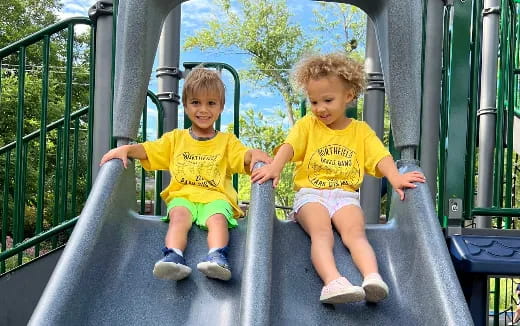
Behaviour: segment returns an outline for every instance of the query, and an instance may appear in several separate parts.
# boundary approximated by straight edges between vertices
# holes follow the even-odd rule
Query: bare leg
[[[208,248],[220,248],[224,247],[228,244],[229,240],[228,222],[225,216],[221,214],[217,214],[210,216],[206,223],[208,230],[208,236],[207,240],[208,244]]]
[[[197,265],[198,270],[208,277],[223,280],[229,280],[232,274],[230,268],[227,258],[227,249],[213,251],[208,254],[208,258]],[[228,222],[224,215],[220,214],[214,214],[208,218],[206,225],[208,228],[208,246],[210,249],[215,248],[222,248],[228,245],[229,239]]]
[[[364,277],[372,273],[378,273],[378,268],[375,254],[366,237],[364,218],[362,210],[356,206],[350,205],[342,208],[335,213],[332,219],[334,225],[337,231],[340,233],[343,243],[350,251],[354,262]]]
[[[299,209],[297,216],[297,221],[311,238],[311,259],[315,269],[325,285],[341,276],[337,269],[333,254],[333,247],[334,241],[331,221],[329,215],[328,210],[319,203],[308,203]]]
[[[341,235],[342,241],[346,247],[350,250],[353,261],[363,275],[364,279],[362,286],[365,292],[365,299],[369,302],[378,302],[387,297],[389,292],[387,284],[383,281],[378,273],[378,269],[376,257],[374,251],[366,238],[365,229],[364,218],[362,210],[356,206],[350,205],[342,208],[335,213],[332,220],[335,227]]]
[[[170,220],[168,229],[167,233],[165,237],[165,246],[169,248],[176,248],[184,251],[187,245],[187,236],[192,224],[192,217],[190,211],[186,208],[181,206],[177,206],[170,210],[169,215]]]

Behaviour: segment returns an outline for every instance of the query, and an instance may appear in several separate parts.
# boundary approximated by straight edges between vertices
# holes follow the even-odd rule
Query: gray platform
[[[319,303],[321,283],[312,266],[309,257],[309,239],[296,224],[277,221],[273,214],[273,203],[259,199],[269,197],[272,190],[271,185],[253,186],[251,217],[240,222],[239,227],[231,232],[231,262],[233,269],[233,279],[228,283],[205,278],[196,269],[196,264],[206,253],[206,233],[194,228],[191,232],[189,246],[186,251],[187,263],[195,270],[189,278],[180,282],[156,280],[152,275],[153,264],[160,256],[167,225],[155,217],[141,217],[130,209],[135,203],[132,169],[124,170],[119,161],[111,161],[102,168],[81,217],[30,321],[30,325],[299,325],[472,325],[471,319],[456,277],[430,201],[427,186],[423,185],[412,191],[407,191],[407,200],[402,202],[394,198],[392,205],[393,221],[385,225],[368,226],[368,236],[378,256],[382,274],[390,286],[390,298],[379,304],[324,305]],[[356,284],[362,279],[351,263],[350,255],[337,238],[335,252],[340,270]],[[272,230],[272,251],[266,241],[271,238],[268,230]],[[259,245],[268,249],[258,250]],[[247,222],[256,224],[246,227]]]

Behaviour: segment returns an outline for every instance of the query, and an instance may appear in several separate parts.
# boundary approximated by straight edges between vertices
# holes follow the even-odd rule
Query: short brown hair
[[[312,79],[317,79],[332,75],[344,80],[352,90],[354,98],[358,97],[364,89],[366,84],[364,67],[362,63],[349,57],[342,53],[332,53],[328,54],[312,55],[303,58],[298,62],[293,71],[292,78],[297,88],[304,90],[307,83]]]
[[[217,92],[220,97],[220,101],[223,108],[225,101],[225,86],[217,71],[204,68],[201,64],[192,69],[186,77],[185,80],[182,93],[182,102],[185,107],[187,102],[188,97],[201,92]]]

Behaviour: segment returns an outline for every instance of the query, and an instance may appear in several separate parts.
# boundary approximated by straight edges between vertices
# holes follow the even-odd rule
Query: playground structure
[[[384,276],[390,280],[392,295],[386,302],[377,306],[358,305],[329,307],[319,305],[309,293],[318,293],[319,283],[304,249],[295,252],[290,243],[307,243],[308,239],[296,225],[280,222],[274,218],[273,195],[268,186],[254,186],[248,217],[232,235],[233,260],[237,273],[231,285],[216,284],[195,275],[185,283],[165,285],[153,279],[149,270],[166,227],[156,218],[135,214],[134,176],[114,161],[98,172],[96,161],[111,145],[111,135],[120,146],[135,138],[138,132],[148,81],[163,21],[171,37],[164,32],[160,47],[159,90],[156,99],[164,116],[163,130],[176,129],[177,92],[180,66],[178,41],[180,2],[128,0],[118,5],[115,64],[118,69],[114,79],[113,120],[111,114],[111,42],[112,18],[108,1],[98,3],[93,13],[97,31],[94,106],[92,137],[91,178],[96,180],[80,219],[67,215],[67,207],[63,208],[62,222],[42,236],[50,237],[78,222],[31,320],[31,324],[140,324],[144,322],[198,324],[215,320],[231,325],[344,324],[415,323],[437,325],[484,325],[487,317],[487,275],[519,275],[518,232],[493,229],[489,216],[496,217],[496,228],[510,228],[520,212],[514,205],[513,158],[518,159],[511,149],[514,142],[513,129],[517,87],[517,4],[511,1],[456,1],[445,6],[441,1],[428,1],[427,6],[415,1],[347,1],[364,9],[373,22],[380,55],[382,72],[376,64],[370,68],[366,102],[380,102],[385,91],[390,105],[394,145],[402,161],[401,169],[418,169],[418,160],[430,183],[407,193],[407,201],[392,200],[389,224],[368,226],[368,235],[378,255]],[[498,243],[496,237],[512,251],[487,265],[467,257],[463,247],[452,246],[460,283],[451,261],[439,223],[448,235],[475,247],[487,239],[492,244],[482,246],[484,252]],[[379,183],[373,180],[361,190],[368,223],[377,220]],[[22,121],[15,144],[17,189],[23,189],[23,125]],[[18,227],[14,250],[1,252],[2,261],[36,244],[37,240],[23,241],[23,222],[21,235]],[[365,119],[381,131],[381,106],[366,109]],[[479,161],[477,199],[473,200],[477,132]],[[350,262],[340,267],[357,283],[359,279]],[[196,245],[189,248],[188,255],[196,259],[205,249]],[[338,260],[349,261],[348,253],[337,242]],[[203,234],[194,229],[190,237],[200,246]],[[64,115],[63,126],[71,125],[71,111]],[[6,226],[2,225],[2,249],[5,245]],[[464,228],[466,221],[474,222],[477,229]],[[17,190],[15,201],[23,201],[22,190]],[[367,56],[379,53],[367,45]],[[266,256],[252,257],[259,249]],[[18,207],[16,214],[23,217],[23,209]],[[165,309],[165,301],[176,308]],[[1,56],[14,48],[0,50]],[[437,192],[437,213],[433,201]],[[464,240],[464,235],[480,239]],[[436,170],[439,154],[440,174]],[[65,171],[63,184],[68,185]],[[165,184],[165,175],[158,178]],[[477,112],[480,123],[477,131]]]

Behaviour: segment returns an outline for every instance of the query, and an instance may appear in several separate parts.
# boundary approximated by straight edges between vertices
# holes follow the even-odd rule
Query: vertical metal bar
[[[178,94],[179,90],[179,80],[182,76],[180,70],[180,43],[181,17],[182,13],[180,4],[173,8],[164,21],[158,47],[159,64],[157,70],[158,93],[161,94],[159,97],[160,102],[164,109],[164,118],[165,130],[169,131],[178,128],[178,108],[180,103]],[[170,173],[161,173],[161,184],[168,184],[170,181]],[[162,213],[166,214],[166,205],[160,200],[155,202],[155,207],[158,207]],[[156,172],[156,185],[158,181]],[[185,122],[188,120],[185,115]]]
[[[49,35],[45,35],[43,39],[42,60],[43,64],[42,69],[42,82],[41,101],[40,124],[39,151],[39,171],[38,184],[37,205],[37,209],[35,231],[37,235],[43,231],[44,209],[45,179],[46,151],[47,147],[46,145],[47,127],[48,92],[49,86],[49,63],[50,47],[49,45],[50,39]],[[39,256],[40,246],[38,243],[35,247],[35,257]]]
[[[441,72],[442,60],[443,12],[444,6],[442,1],[427,1],[426,24],[426,36],[424,50],[424,66],[421,130],[420,156],[421,166],[427,179],[433,201],[436,199],[437,187],[437,172],[439,135],[441,86],[441,81],[442,77]]]
[[[11,149],[5,152],[6,159],[4,165],[4,181],[3,194],[2,217],[2,233],[1,235],[2,251],[7,251],[6,243],[8,223],[7,222],[9,205],[8,207],[9,197],[9,185],[10,181],[9,174],[11,155]],[[0,263],[0,273],[5,273],[5,262],[3,259]]]
[[[371,19],[367,17],[366,24],[366,35],[365,68],[368,79],[364,100],[363,113],[364,121],[370,125],[380,139],[383,139],[384,127],[384,115],[385,93],[384,82],[375,30]],[[366,223],[371,224],[375,224],[379,223],[380,214],[381,188],[381,179],[367,175],[363,179],[363,183],[360,192],[360,197],[361,205],[363,209]]]
[[[447,128],[447,149],[445,166],[445,189],[439,189],[439,193],[443,193],[442,211],[449,218],[448,222],[451,226],[460,227],[462,221],[458,215],[450,214],[449,200],[453,198],[464,199],[464,184],[467,179],[464,162],[459,156],[467,150],[467,132],[469,104],[468,100],[469,92],[469,82],[471,74],[470,65],[470,42],[472,14],[472,1],[453,1],[453,22],[451,30],[450,55],[450,63],[448,81],[448,100],[447,116],[446,120],[449,124]],[[465,209],[465,203],[461,209]]]
[[[497,78],[498,36],[499,14],[500,0],[484,0],[483,18],[482,25],[482,54],[481,77],[480,107],[478,112],[479,118],[479,151],[478,160],[479,164],[478,173],[478,177],[477,198],[476,203],[477,207],[489,207],[492,205],[493,193],[493,154],[496,144],[496,113],[497,90],[496,86]],[[478,228],[489,228],[491,225],[491,220],[484,216],[477,216],[476,223]]]
[[[74,134],[73,155],[72,173],[73,171],[72,181],[71,206],[71,212],[70,216],[75,217],[77,213],[76,210],[76,200],[78,173],[78,167],[79,145],[79,130],[80,126],[79,121],[79,117],[74,118]]]
[[[145,190],[146,180],[146,174],[145,170],[142,166],[141,168],[141,172],[140,201],[140,214],[145,214],[145,194],[146,188]],[[147,104],[145,100],[145,104],[143,109],[142,120],[142,138],[143,138],[142,142],[145,142],[147,139]]]
[[[443,42],[442,78],[441,108],[440,117],[439,166],[438,164],[438,190],[437,210],[439,222],[445,227],[448,226],[443,223],[445,214],[444,209],[444,196],[446,167],[446,159],[447,153],[446,148],[447,128],[449,99],[449,93],[448,88],[449,82],[450,50],[451,36],[450,25],[452,6],[447,6],[444,11]]]
[[[499,326],[500,311],[499,306],[500,308],[500,278],[495,278],[494,281],[494,287],[493,294],[494,292],[493,309],[493,325],[495,326]]]
[[[23,45],[19,50],[18,61],[19,59],[18,68],[18,96],[17,119],[16,142],[16,154],[15,177],[15,194],[14,203],[15,211],[13,215],[13,245],[15,245],[22,241],[20,238],[20,227],[24,228],[20,224],[20,216],[21,216],[24,204],[22,201],[23,186],[22,188],[23,176],[23,147],[24,125],[24,108],[25,78],[25,65],[26,49]],[[19,254],[19,263],[21,263],[21,257]]]
[[[506,26],[507,10],[507,0],[501,0],[501,6],[500,19],[497,33],[499,36],[499,47],[498,58],[500,66],[498,74],[497,107],[495,141],[496,147],[494,153],[494,163],[495,169],[493,187],[493,198],[492,205],[495,207],[502,207],[503,195],[504,169],[504,115],[505,105],[504,101],[507,84],[507,70],[506,72],[508,51],[507,50],[507,30]],[[501,228],[503,220],[502,217],[497,217],[497,228]],[[498,307],[494,307],[498,310]]]
[[[513,4],[509,11],[510,17],[508,24],[508,44],[509,48],[508,55],[508,90],[507,128],[506,142],[507,144],[506,170],[505,196],[504,207],[509,208],[513,207],[512,195],[513,183],[512,185],[513,171],[512,167],[513,163],[513,135],[514,113],[515,93],[515,89],[514,87],[516,78],[514,73],[515,65],[515,55],[516,45],[514,41],[516,41],[515,36],[516,17],[515,6]],[[506,217],[505,222],[505,228],[510,229],[511,227],[512,217]]]
[[[89,165],[91,168],[91,182],[93,182],[97,176],[100,168],[99,163],[103,154],[107,152],[111,147],[112,137],[112,111],[113,89],[114,52],[115,48],[115,6],[112,6],[113,11],[113,15],[101,15],[96,18],[96,24],[91,33],[93,53],[91,53],[91,86],[90,116],[89,121],[92,126],[91,142],[92,146],[92,160]],[[106,7],[110,8],[111,0],[104,0]]]
[[[19,206],[20,208],[18,236],[19,242],[23,242],[25,236],[24,232],[25,220],[25,209],[26,195],[24,190],[26,189],[27,166],[28,162],[28,141],[24,141],[23,144],[22,154],[22,158],[23,164],[21,174],[21,179],[20,177],[22,189],[19,199],[21,201],[17,203],[15,201],[15,205]],[[23,262],[23,251],[18,254],[18,265],[21,265]]]
[[[238,73],[231,67],[227,66],[227,70],[231,72],[234,78],[234,112],[233,119],[234,133],[237,138],[241,137],[240,136],[240,118],[239,114],[240,98],[240,82]],[[234,189],[238,191],[238,175],[234,173],[232,181]]]
[[[155,176],[155,192],[154,205],[155,215],[161,215],[162,207],[163,206],[158,203],[162,203],[160,195],[162,188],[164,178],[163,171],[156,171]],[[158,121],[157,138],[163,135],[164,128],[164,110],[160,101],[157,103],[158,115]]]
[[[62,152],[63,141],[62,140],[63,126],[60,126],[57,130],[56,152],[55,169],[54,199],[53,219],[52,223],[53,227],[59,224],[60,204],[61,200],[60,198],[62,193],[60,190],[61,178]],[[53,235],[52,240],[52,247],[53,249],[57,247],[57,237]]]
[[[61,190],[63,194],[61,205],[60,223],[69,218],[68,213],[68,186],[69,182],[68,178],[69,172],[69,160],[70,124],[70,117],[72,101],[73,57],[74,27],[71,23],[67,30],[67,45],[66,68],[66,78],[65,105],[63,131],[63,166],[61,184]]]
[[[477,0],[474,2],[473,15],[472,46],[471,63],[471,69],[470,108],[468,116],[468,147],[466,165],[467,181],[465,184],[465,194],[464,201],[466,208],[463,213],[465,219],[473,219],[472,212],[475,202],[474,192],[475,190],[475,173],[477,129],[477,112],[480,104],[479,91],[480,80],[479,75],[480,71],[481,35],[482,31],[481,14],[483,5],[482,0]]]
[[[95,93],[95,73],[94,69],[95,65],[95,59],[97,51],[96,42],[97,24],[91,25],[90,41],[89,66],[89,100],[88,123],[88,130],[87,171],[86,194],[89,195],[93,180],[94,166],[97,170],[98,163],[94,159],[93,151],[94,145],[94,135],[93,131],[94,129]],[[109,140],[105,140],[104,143],[109,143]],[[111,97],[110,95],[109,104]]]

